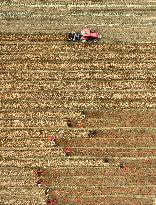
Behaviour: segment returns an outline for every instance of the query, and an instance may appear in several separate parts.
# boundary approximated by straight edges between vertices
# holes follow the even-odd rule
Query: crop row
[[[141,101],[146,100],[155,101],[156,97],[156,92],[154,91],[148,91],[144,90],[138,91],[113,91],[92,91],[93,90],[89,91],[82,90],[78,92],[76,90],[68,92],[68,90],[60,90],[58,91],[53,91],[49,93],[48,91],[36,91],[34,92],[30,91],[24,92],[26,91],[12,91],[14,92],[5,91],[0,93],[0,97],[4,100],[1,102],[13,100],[12,101],[18,100],[16,101],[22,100],[23,102],[29,100],[30,102],[35,100],[40,101],[44,101],[48,100],[54,103],[58,101],[63,103],[72,102],[80,103],[85,102],[87,103],[92,101],[93,102],[97,102],[101,103],[113,100],[114,101],[124,101],[130,100],[128,101],[143,100]]]
[[[75,177],[63,178],[54,178],[44,179],[43,185],[47,187],[50,186],[62,186],[65,184],[69,184],[67,185],[72,186],[74,185],[78,187],[78,186],[82,186],[84,184],[90,185],[90,186],[94,184],[98,185],[107,186],[108,184],[111,186],[118,184],[119,186],[128,184],[131,185],[133,184],[136,185],[136,184],[141,185],[147,185],[149,186],[153,184],[155,185],[155,181],[156,177],[150,176],[143,176],[139,177],[133,176],[129,177],[121,176],[116,176],[118,177],[113,176],[107,177],[109,176],[103,177],[105,176],[99,177],[101,176],[87,177],[83,176],[77,177],[73,176]],[[1,181],[1,186],[30,186],[34,185],[35,187],[35,177],[34,179],[30,177],[28,178],[25,177],[21,179],[17,178],[8,177],[6,178],[2,178]],[[103,194],[100,195],[104,195],[104,192]],[[91,193],[90,193],[91,195],[93,194]]]
[[[71,62],[76,61],[84,61],[82,60],[91,61],[102,60],[104,61],[113,60],[115,59],[119,61],[126,60],[138,60],[142,61],[147,60],[151,60],[155,61],[156,60],[154,51],[153,53],[141,53],[143,52],[137,53],[138,52],[135,53],[127,54],[123,52],[123,53],[117,52],[119,53],[111,52],[113,53],[109,53],[106,51],[102,52],[97,50],[98,51],[91,52],[87,50],[85,51],[78,51],[74,52],[72,51],[62,52],[58,52],[55,50],[51,52],[46,52],[40,53],[42,52],[36,53],[10,53],[8,54],[6,53],[0,56],[1,63],[2,62],[8,61],[6,62],[18,61],[24,61],[22,62],[31,61],[36,62],[57,61],[57,60],[62,62],[67,61]]]
[[[82,129],[84,128],[79,129],[69,128],[65,129],[47,128],[46,129],[40,128],[31,128],[27,129],[23,128],[21,129],[17,128],[14,128],[10,129],[5,129],[1,130],[1,136],[2,140],[3,138],[7,140],[13,140],[18,139],[16,140],[22,139],[24,143],[24,139],[29,139],[33,140],[34,139],[41,140],[45,140],[50,135],[56,135],[56,136],[60,141],[63,136],[66,140],[68,139],[66,138],[71,139],[88,138],[88,134],[90,129]],[[142,127],[137,128],[131,127],[123,128],[117,127],[119,128],[115,128],[111,127],[113,128],[107,128],[97,129],[97,137],[103,137],[108,139],[110,138],[114,138],[118,139],[119,138],[124,138],[126,135],[127,140],[130,139],[148,138],[149,139],[155,137],[156,133],[155,134],[155,129],[151,128],[140,128]]]
[[[121,70],[123,73],[125,70],[129,70],[132,72],[136,70],[146,70],[144,71],[150,70],[154,70],[156,65],[155,61],[146,60],[145,62],[135,61],[120,61],[116,59],[116,60],[109,61],[105,61],[101,62],[102,61],[90,62],[82,62],[84,61],[73,63],[75,62],[65,62],[65,63],[58,61],[60,62],[32,62],[29,61],[25,62],[7,62],[7,61],[0,64],[0,67],[1,71],[20,71],[28,71],[39,70],[44,71],[48,70],[55,71],[60,71],[62,70],[67,72],[70,70],[69,69],[73,71],[83,70],[85,73],[88,69],[92,72],[94,71],[99,72],[103,71],[116,70],[116,71]]]
[[[35,41],[32,45],[30,41],[28,44],[20,42],[22,43],[19,44],[15,43],[11,43],[7,40],[8,43],[2,43],[3,37],[0,35],[2,39],[1,42],[0,46],[1,54],[10,53],[8,54],[12,54],[22,53],[20,54],[30,53],[31,55],[31,52],[36,53],[40,52],[42,53],[46,52],[47,53],[59,51],[68,52],[74,51],[81,52],[89,52],[87,51],[94,52],[96,51],[102,53],[106,52],[110,54],[111,53],[130,54],[134,53],[139,55],[144,54],[150,54],[155,53],[156,45],[156,44],[125,44],[127,45],[119,44],[101,44],[99,43],[95,45],[96,44],[73,44],[66,44],[66,42],[63,43],[63,42],[59,40],[59,42],[53,41],[51,43],[47,43],[45,42],[41,44],[42,43],[34,44],[40,41]],[[34,37],[33,35],[31,36],[27,35],[27,36],[27,40]],[[60,37],[60,35],[56,36],[56,35],[51,34],[51,37]],[[42,34],[44,38],[45,37],[48,36]],[[19,34],[17,37],[19,38]],[[40,37],[38,34],[38,38]],[[26,35],[22,35],[25,36],[26,36]]]
[[[103,142],[104,146],[113,147],[113,146],[118,147],[124,145],[124,147],[129,147],[133,146],[134,147],[137,143],[137,147],[144,147],[148,146],[150,149],[150,145],[152,147],[156,144],[155,137],[154,135],[148,136],[149,135],[145,136],[136,137],[135,135],[131,137],[121,137],[111,136],[111,135],[107,137],[103,135],[103,137],[101,134],[100,138],[98,137],[89,138],[86,131],[86,136],[85,133],[83,135],[85,136],[79,135],[74,139],[74,136],[73,138],[69,135],[64,133],[64,137],[57,137],[57,145],[63,147],[63,146],[72,147],[80,147],[84,149],[89,147],[93,147],[93,144],[96,148],[101,146]],[[48,139],[44,136],[40,136],[37,138],[33,138],[29,136],[24,138],[25,139],[19,138],[19,139],[15,137],[11,139],[1,139],[1,145],[2,145],[1,149],[6,150],[10,148],[10,150],[20,150],[25,149],[22,151],[31,149],[36,153],[38,152],[34,150],[36,146],[39,148],[44,148],[48,146],[49,146],[50,149],[50,141],[48,144]],[[136,153],[132,152],[135,155],[139,154],[136,150]],[[148,150],[147,153],[152,154],[152,152]],[[154,154],[154,149],[153,151],[153,156]],[[8,137],[12,137],[10,136],[8,135]],[[78,152],[79,155],[79,151],[76,152]],[[80,152],[84,152],[82,151],[80,151]]]
[[[93,177],[97,175],[102,176],[109,176],[107,177],[116,176],[137,176],[144,176],[146,175],[151,176],[155,176],[156,172],[155,168],[147,167],[146,168],[142,166],[141,167],[141,162],[139,163],[140,167],[139,166],[135,167],[136,166],[129,165],[129,162],[126,163],[126,166],[128,166],[128,171],[126,172],[123,171],[125,170],[119,169],[119,163],[112,163],[110,160],[110,164],[109,166],[91,167],[72,167],[74,168],[67,167],[61,168],[63,167],[59,167],[53,168],[55,167],[41,168],[43,171],[44,169],[43,174],[40,178],[55,178],[68,177],[66,178],[77,176],[82,177],[80,176]],[[38,177],[36,173],[37,167],[35,168],[25,168],[11,167],[3,166],[1,169],[1,177],[8,177],[8,176],[13,178],[18,176],[19,180],[25,177],[27,178],[30,176],[35,178],[38,179]],[[92,186],[96,186],[96,184]],[[120,162],[119,159],[118,162]],[[156,185],[151,185],[154,186]]]
[[[77,160],[83,159],[85,160],[89,160],[89,159],[97,161],[101,159],[100,163],[107,157],[114,158],[131,159],[150,158],[154,158],[156,153],[156,149],[152,147],[150,147],[147,150],[145,146],[144,149],[139,149],[139,146],[132,150],[129,148],[121,147],[116,144],[115,148],[119,149],[115,149],[106,144],[101,147],[95,146],[94,148],[92,147],[81,147],[76,147],[75,143],[72,148],[72,151],[70,159]],[[2,158],[8,160],[8,159],[21,160],[35,160],[44,159],[55,160],[63,158],[64,160],[64,154],[63,147],[55,150],[50,150],[48,146],[43,148],[48,148],[43,150],[42,149],[43,147],[40,148],[42,150],[17,150],[11,151],[5,150],[7,151],[0,151]]]
[[[50,118],[56,120],[60,120],[68,118],[75,121],[75,120],[79,120],[83,118],[86,122],[93,121],[91,120],[96,120],[96,121],[109,118],[110,122],[114,120],[117,121],[120,119],[121,121],[125,120],[125,121],[130,119],[132,120],[136,118],[140,121],[146,120],[145,118],[149,119],[150,118],[155,118],[156,114],[156,111],[148,109],[133,110],[119,110],[121,109],[115,110],[92,110],[66,110],[68,111],[63,110],[59,111],[60,110],[31,110],[30,108],[29,112],[25,110],[7,110],[3,111],[1,110],[0,114],[0,118],[3,119],[16,119],[20,118],[25,119],[30,118],[28,119],[35,118],[42,118],[42,119],[46,118]]]
[[[95,91],[102,90],[104,91],[111,90],[155,90],[156,88],[156,82],[152,81],[138,80],[132,81],[125,80],[127,81],[122,80],[118,81],[119,80],[105,81],[99,81],[98,83],[98,80],[94,81],[90,81],[86,80],[82,81],[83,80],[78,80],[77,82],[73,81],[63,81],[65,82],[59,81],[54,81],[56,82],[48,81],[49,82],[41,81],[36,82],[38,81],[32,82],[33,81],[28,81],[14,82],[16,81],[8,82],[1,82],[0,89],[0,90],[5,91],[16,91],[14,90],[20,91],[24,91],[22,90],[29,91],[43,91],[43,90],[47,91],[51,91],[55,90],[64,89],[71,91],[78,90],[76,91],[82,90],[91,91],[89,90]]]
[[[33,81],[39,80],[37,81],[43,80],[60,81],[60,80],[64,81],[70,80],[74,80],[76,81],[81,79],[82,81],[89,80],[99,80],[97,81],[112,80],[150,80],[154,81],[156,77],[156,72],[148,70],[123,70],[125,71],[117,70],[102,70],[98,71],[88,70],[85,73],[82,69],[82,71],[74,71],[76,72],[70,71],[66,72],[58,71],[37,70],[35,71],[28,71],[30,72],[22,71],[16,71],[12,72],[8,71],[1,71],[0,76],[0,80],[16,80],[16,81],[20,80],[25,81],[25,80],[29,81],[33,79]]]
[[[70,167],[74,169],[74,167],[85,167],[83,168],[90,167],[98,167],[103,166],[103,161],[100,159],[96,159],[94,158],[90,159],[80,158],[72,158],[58,157],[56,158],[35,158],[37,159],[32,158],[12,159],[6,158],[2,158],[1,163],[0,161],[1,166],[3,165],[4,167],[7,166],[25,167],[33,168],[38,167],[54,167],[52,168],[64,167],[68,168]],[[136,169],[139,167],[150,168],[154,168],[156,167],[155,165],[156,159],[147,157],[140,159],[136,157],[129,158],[125,157],[125,158],[128,162],[128,166],[131,167],[136,167]],[[120,158],[112,158],[112,163],[119,163]],[[45,150],[42,151],[45,152]]]

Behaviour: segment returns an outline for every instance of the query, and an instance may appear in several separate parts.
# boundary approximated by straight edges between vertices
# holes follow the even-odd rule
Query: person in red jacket
[[[128,173],[128,168],[124,163],[120,163],[119,167],[122,171],[126,173],[127,171]]]
[[[67,147],[65,149],[64,147],[64,152],[66,156],[70,156],[72,151],[71,148]]]
[[[48,199],[47,201],[47,205],[53,205],[57,204],[58,200],[57,202],[57,199]]]
[[[56,144],[56,137],[54,136],[49,136],[48,139],[51,143],[51,146],[55,146]]]

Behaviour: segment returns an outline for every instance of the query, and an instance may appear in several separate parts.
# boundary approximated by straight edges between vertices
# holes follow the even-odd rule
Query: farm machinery
[[[67,40],[70,42],[79,42],[77,41],[88,42],[88,41],[97,42],[101,37],[101,35],[97,32],[90,30],[92,29],[85,28],[83,29],[82,29],[80,33],[78,32],[69,32],[68,35]]]

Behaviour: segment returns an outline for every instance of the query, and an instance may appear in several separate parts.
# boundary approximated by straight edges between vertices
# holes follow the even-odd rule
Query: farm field
[[[53,198],[57,200],[56,205],[155,205],[156,201],[156,38],[155,13],[156,1],[100,1],[55,1],[11,0],[0,2],[0,109],[0,167],[1,188],[0,197],[0,205],[47,205],[47,200]],[[83,26],[90,27],[102,33],[102,38],[97,44],[87,43],[70,43],[66,41],[66,32],[74,30],[79,31]],[[52,146],[48,138],[51,134],[56,136],[56,146]],[[67,157],[64,151],[66,147],[71,148],[71,154]],[[40,168],[43,173],[39,177],[36,172]],[[41,180],[41,187],[37,186],[36,181]],[[50,191],[48,195],[44,194],[48,187]],[[126,164],[125,168],[120,168],[121,163]],[[104,163],[107,158],[109,163]]]

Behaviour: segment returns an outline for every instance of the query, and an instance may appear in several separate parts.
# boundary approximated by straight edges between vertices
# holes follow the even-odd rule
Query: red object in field
[[[57,203],[57,199],[48,199],[47,201],[47,205],[55,205]]]
[[[48,139],[51,143],[52,146],[56,145],[56,137],[54,136],[49,136]]]
[[[126,165],[123,169],[123,170],[125,173],[128,172],[128,167]]]
[[[41,169],[38,169],[36,172],[38,176],[38,177],[42,176],[43,172]]]
[[[70,149],[72,148],[64,148],[64,152],[67,154],[70,154],[72,150]]]
[[[40,179],[36,181],[37,186],[40,186],[42,184],[43,180],[41,179]]]
[[[81,30],[81,35],[88,34],[92,33],[91,32],[91,30],[87,28],[85,28]]]
[[[75,202],[80,203],[81,202],[80,198],[76,198],[75,201]]]
[[[48,139],[50,142],[54,141],[55,142],[56,141],[56,137],[54,136],[49,136]]]
[[[124,173],[128,172],[128,168],[125,164],[121,163],[120,165],[120,169],[124,171],[122,172],[126,172]]]
[[[91,29],[88,29],[86,28],[81,30],[81,36],[82,34],[81,40],[87,40],[85,41],[92,39],[96,39],[94,40],[101,38],[101,34],[100,36],[98,32],[92,32]]]

